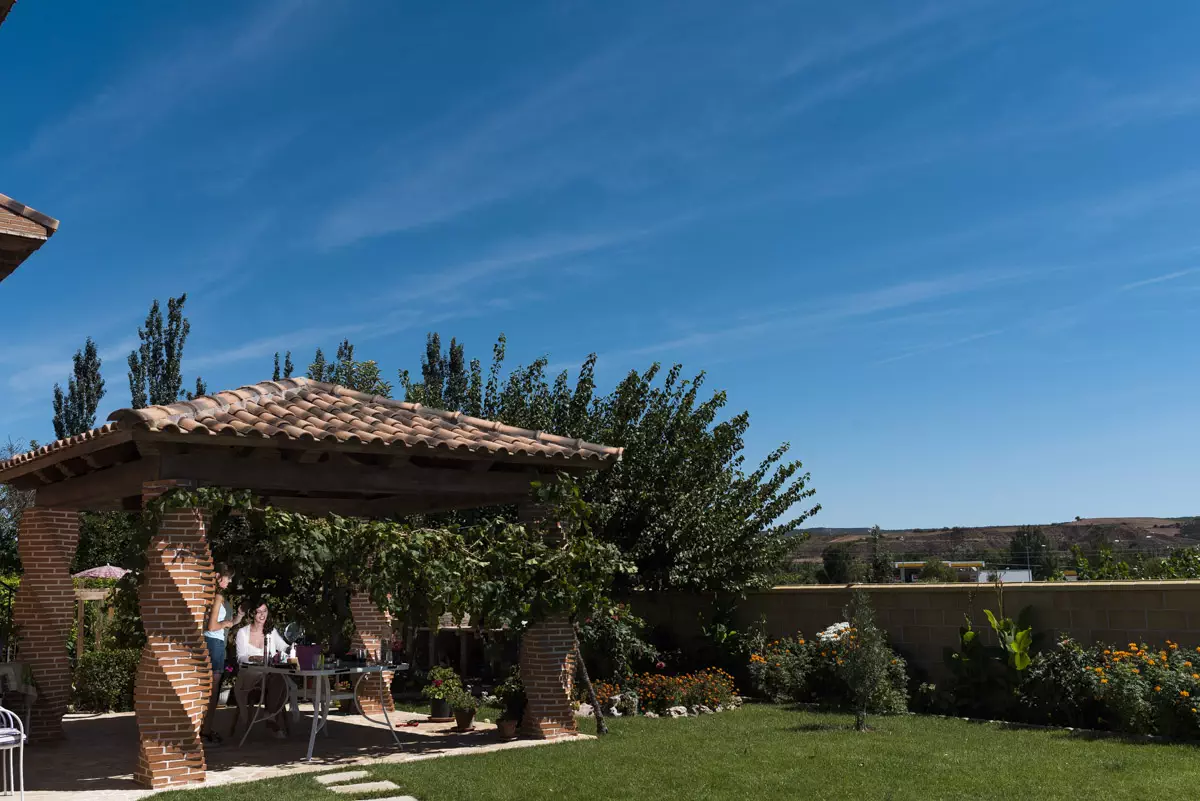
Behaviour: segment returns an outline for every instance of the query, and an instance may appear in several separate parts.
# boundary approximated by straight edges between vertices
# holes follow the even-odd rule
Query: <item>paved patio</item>
[[[304,762],[310,719],[305,713],[287,741],[273,739],[261,725],[255,727],[242,749],[232,742],[208,752],[207,787],[361,765],[405,762],[446,756],[547,745],[567,741],[525,740],[499,742],[492,724],[477,722],[472,732],[453,732],[453,724],[429,724],[397,728],[401,745],[398,749],[387,730],[357,715],[330,715],[327,737],[319,734],[313,762]],[[138,736],[133,712],[102,715],[68,715],[64,720],[65,740],[52,744],[36,744],[26,749],[26,796],[29,801],[81,801],[91,799],[130,801],[151,796],[155,791],[142,788],[132,781],[137,759]],[[396,712],[392,718],[399,723],[427,720],[425,715]],[[234,710],[222,709],[218,730],[227,732]],[[591,739],[586,734],[567,739]]]

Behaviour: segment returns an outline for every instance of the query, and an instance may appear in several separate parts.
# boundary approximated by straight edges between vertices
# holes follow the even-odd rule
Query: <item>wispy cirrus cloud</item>
[[[448,304],[460,300],[467,289],[475,293],[500,283],[509,284],[533,271],[548,269],[580,257],[618,248],[666,229],[679,221],[669,220],[648,224],[641,227],[604,229],[547,235],[504,242],[469,260],[427,267],[420,282],[408,281],[396,290],[395,299],[402,301],[435,300]]]
[[[877,366],[887,364],[938,351],[950,349],[1000,335],[1004,333],[1004,329],[994,329],[971,335],[933,342],[908,349],[894,355],[876,361],[871,364]]]
[[[1123,292],[1129,291],[1143,287],[1176,280],[1200,272],[1200,268],[1189,268],[1168,273],[1128,283],[1119,287],[1119,291]]]
[[[878,16],[872,15],[847,30],[811,38],[811,43],[790,56],[779,69],[778,76],[785,78],[818,68],[848,60],[885,47],[907,38],[924,33],[937,26],[978,13],[984,7],[993,4],[986,0],[963,0],[959,2],[930,2],[919,4],[908,3],[897,6],[899,13]]]
[[[96,158],[99,153],[136,142],[181,109],[219,88],[231,77],[261,67],[262,63],[301,43],[300,31],[314,20],[312,12],[329,13],[329,6],[312,0],[273,0],[245,16],[174,43],[158,54],[147,58],[51,123],[38,130],[20,157],[28,161],[61,160],[65,158]]]

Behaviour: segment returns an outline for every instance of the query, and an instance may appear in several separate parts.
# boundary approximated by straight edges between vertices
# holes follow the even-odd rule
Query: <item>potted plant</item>
[[[470,691],[462,686],[452,690],[446,699],[453,711],[458,731],[467,731],[471,730],[478,705],[478,701]]]
[[[516,735],[516,730],[523,715],[526,699],[524,687],[520,676],[519,669],[514,668],[506,680],[495,689],[494,693],[505,709],[497,722],[498,731],[502,739],[513,739]]]
[[[422,690],[422,695],[430,700],[431,704],[430,721],[445,722],[454,719],[448,701],[455,691],[462,691],[462,684],[460,679],[453,669],[446,667],[436,667],[428,672],[428,682]]]

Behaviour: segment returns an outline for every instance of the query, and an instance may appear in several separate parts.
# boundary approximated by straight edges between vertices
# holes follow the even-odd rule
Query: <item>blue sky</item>
[[[1052,521],[1081,516],[1195,514],[1200,282],[1200,63],[1194,56],[1200,4],[1095,2],[717,3],[523,3],[498,6],[391,2],[102,3],[22,1],[0,31],[0,49],[22,91],[0,124],[0,190],[63,221],[55,239],[1,286],[0,436],[49,438],[50,390],[88,334],[100,343],[109,387],[102,413],[129,403],[124,361],[151,298],[187,291],[193,331],[184,368],[217,390],[269,378],[273,351],[291,348],[299,364],[346,336],[389,371],[415,366],[428,329],[465,339],[469,353],[485,357],[498,331],[507,333],[514,364],[547,354],[554,365],[571,367],[596,350],[602,386],[657,359],[708,371],[710,387],[728,389],[731,409],[751,411],[748,451],[757,458],[785,439],[805,463],[823,509],[811,525],[929,526]]]

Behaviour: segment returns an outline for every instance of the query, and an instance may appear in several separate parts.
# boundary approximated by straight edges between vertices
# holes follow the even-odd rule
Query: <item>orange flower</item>
[[[1161,692],[1162,689],[1161,686],[1157,685],[1154,687],[1154,691],[1157,692]]]
[[[1104,678],[1100,680],[1102,684],[1106,684],[1108,683],[1108,679]]]
[[[1179,693],[1181,697],[1186,697],[1184,698],[1190,697],[1190,693],[1188,691],[1182,690]]]

